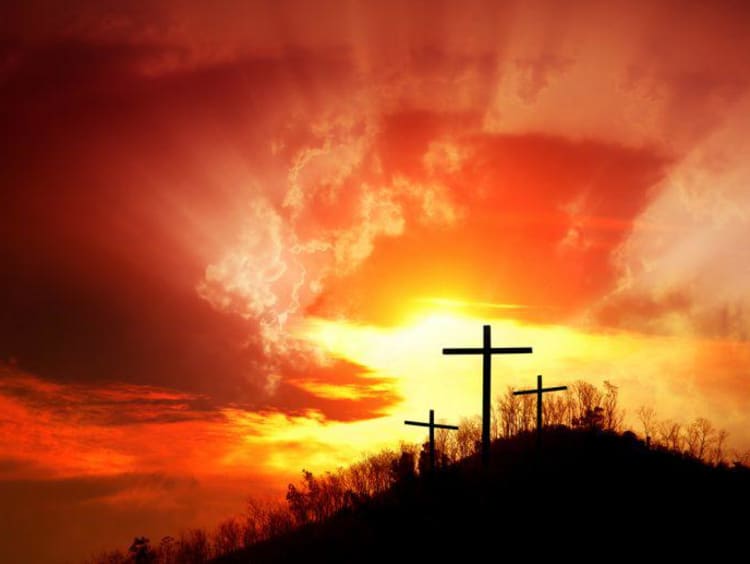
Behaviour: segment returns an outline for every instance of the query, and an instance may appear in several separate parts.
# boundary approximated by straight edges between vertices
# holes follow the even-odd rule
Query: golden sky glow
[[[72,537],[85,555],[95,548],[79,531],[96,526],[101,546],[116,546],[141,533],[153,538],[242,509],[245,495],[278,495],[302,467],[318,471],[348,463],[362,452],[422,438],[402,420],[423,418],[431,407],[449,423],[480,412],[479,360],[440,355],[442,346],[478,346],[482,325],[490,322],[498,345],[534,346],[534,355],[494,359],[494,390],[531,385],[539,372],[550,382],[614,382],[630,415],[641,405],[653,406],[660,417],[684,421],[703,415],[729,431],[733,448],[750,449],[749,309],[750,97],[748,10],[737,2],[434,2],[228,2],[194,5],[169,0],[121,7],[82,0],[69,4],[28,1],[9,8],[0,26],[0,121],[7,142],[0,156],[0,494],[4,501],[23,508],[4,546],[17,546],[41,530],[49,540],[34,558],[47,563]]]

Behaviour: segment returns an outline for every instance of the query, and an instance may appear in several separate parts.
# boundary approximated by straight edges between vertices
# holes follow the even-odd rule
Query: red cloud
[[[743,170],[747,89],[748,9],[733,2],[605,6],[574,3],[468,2],[454,8],[384,1],[344,11],[301,1],[271,8],[255,1],[223,9],[169,2],[116,8],[101,2],[52,5],[31,1],[8,8],[0,26],[0,121],[5,141],[0,156],[0,301],[0,360],[13,359],[30,377],[0,374],[0,393],[9,443],[3,447],[0,471],[7,477],[128,471],[137,468],[183,472],[243,451],[246,438],[266,434],[260,419],[282,426],[290,415],[345,422],[378,416],[399,400],[388,381],[352,364],[320,358],[287,334],[293,317],[311,314],[393,324],[413,298],[438,297],[528,305],[510,312],[528,320],[563,323],[605,303],[597,323],[656,331],[672,314],[690,318],[696,333],[747,338],[743,254],[719,256],[712,249],[743,245],[746,173],[718,179],[730,187],[715,197],[716,175],[700,174],[694,187],[695,171]],[[706,391],[711,367],[729,374],[712,400],[720,404],[741,388],[742,349],[720,344],[697,356],[695,380]],[[695,212],[689,231],[705,235],[704,201],[728,201],[716,215],[733,228],[715,229],[706,237],[662,236],[667,224]],[[259,440],[253,455],[261,465],[281,448],[300,460],[320,445],[268,445]],[[79,499],[133,499],[125,485],[86,484]],[[648,230],[636,219],[666,192],[674,195]],[[697,291],[670,282],[675,271],[699,271]],[[629,293],[617,294],[631,268],[642,282]],[[736,124],[707,151],[702,143],[724,124]],[[243,428],[229,413],[258,416]],[[708,194],[683,208],[684,194]],[[695,264],[674,259],[684,254],[701,257]],[[26,504],[29,496],[10,496],[12,503]],[[669,173],[692,158],[680,175]]]
[[[576,313],[609,290],[618,274],[609,256],[623,243],[664,172],[667,160],[650,150],[636,150],[608,143],[577,142],[537,135],[518,136],[470,135],[451,137],[451,120],[423,114],[392,117],[380,145],[390,149],[383,159],[386,177],[402,177],[417,186],[435,182],[445,186],[448,199],[463,215],[453,226],[425,224],[413,219],[402,238],[382,241],[356,274],[332,282],[309,311],[321,314],[348,314],[371,320],[391,322],[403,313],[404,302],[419,296],[471,296],[478,301],[527,304],[533,306],[512,313],[538,320],[558,321]],[[434,142],[447,137],[465,155],[455,171],[429,171],[423,159]]]

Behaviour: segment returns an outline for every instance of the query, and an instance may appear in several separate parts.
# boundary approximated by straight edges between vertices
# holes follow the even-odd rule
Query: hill
[[[750,499],[750,471],[744,467],[713,466],[665,449],[650,449],[632,434],[560,428],[546,430],[542,451],[536,449],[533,435],[527,434],[494,442],[491,468],[483,470],[476,457],[469,457],[430,476],[404,476],[390,490],[322,521],[308,524],[287,534],[219,558],[216,563],[316,562],[455,561],[477,553],[492,561],[515,554],[534,559],[543,557],[609,560],[631,551],[645,558],[652,551],[674,554],[705,550],[713,556],[743,542]]]

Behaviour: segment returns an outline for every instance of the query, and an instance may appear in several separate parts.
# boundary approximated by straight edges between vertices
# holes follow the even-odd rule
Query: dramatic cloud
[[[605,373],[621,385],[628,408],[648,402],[668,415],[691,413],[709,416],[732,430],[738,447],[750,445],[746,427],[749,255],[743,240],[750,218],[748,119],[750,112],[750,11],[742,2],[488,2],[434,3],[374,2],[225,2],[203,6],[173,1],[118,3],[79,1],[69,5],[30,1],[6,7],[0,27],[0,121],[5,136],[0,157],[0,396],[4,442],[0,457],[3,494],[41,510],[30,491],[40,483],[77,508],[143,493],[143,506],[161,507],[171,528],[209,518],[185,510],[217,493],[216,475],[278,485],[301,466],[320,468],[347,461],[357,452],[399,435],[393,428],[404,409],[421,410],[440,371],[432,356],[448,328],[438,315],[509,322],[507,337],[537,339],[544,369],[600,381]],[[450,408],[471,410],[472,383],[452,389]],[[164,510],[177,489],[191,502]]]
[[[631,235],[618,251],[617,260],[622,275],[616,289],[602,303],[602,317],[636,329],[733,339],[745,341],[749,336],[747,288],[749,256],[744,240],[750,221],[750,191],[748,184],[750,169],[744,156],[749,149],[745,128],[750,109],[750,96],[746,94],[731,110],[731,116],[685,156],[661,184],[661,189],[637,223]]]

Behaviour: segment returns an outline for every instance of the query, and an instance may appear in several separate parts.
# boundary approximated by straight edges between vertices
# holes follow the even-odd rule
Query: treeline
[[[727,440],[729,435],[727,431],[717,428],[707,418],[699,417],[688,423],[682,423],[671,419],[659,420],[653,408],[644,406],[636,410],[635,416],[640,425],[640,436],[651,447],[677,452],[713,465],[728,464],[739,464],[747,466],[750,461],[750,451],[741,452],[727,448]],[[565,391],[543,397],[544,426],[562,426],[572,428],[589,428],[620,432],[624,431],[625,411],[618,406],[618,388],[605,380],[602,389],[583,381],[577,381]],[[514,396],[509,388],[505,394],[497,399],[493,413],[493,438],[508,438],[535,429],[536,399],[534,395]],[[465,422],[466,432],[479,436],[480,419]],[[452,443],[450,437],[446,437],[444,449],[450,451],[460,448]]]
[[[699,417],[688,423],[677,422],[671,419],[659,420],[652,407],[640,407],[635,414],[640,425],[639,434],[649,447],[676,452],[712,465],[735,464],[747,466],[750,462],[750,451],[743,452],[727,448],[728,434],[725,430],[717,428],[706,418]],[[605,380],[601,388],[584,381],[577,381],[565,391],[543,396],[544,427],[586,428],[620,433],[624,431],[625,410],[618,405],[618,387]],[[493,440],[518,436],[536,430],[536,395],[514,395],[509,387],[504,394],[497,397],[493,406],[491,430]],[[460,420],[458,432],[436,430],[436,443],[439,454],[438,463],[450,464],[476,453],[481,437],[481,418],[477,416]]]
[[[385,449],[347,467],[318,476],[304,469],[299,484],[289,484],[284,501],[272,502],[249,501],[244,515],[227,519],[211,532],[200,529],[187,530],[175,538],[170,536],[153,545],[146,537],[135,538],[127,552],[116,550],[103,553],[88,559],[87,564],[203,564],[214,558],[241,550],[256,543],[279,537],[295,529],[324,521],[343,510],[354,510],[381,494],[414,480],[429,469],[428,445],[401,444],[399,450]],[[644,442],[651,448],[674,452],[714,465],[747,464],[750,456],[726,450],[727,432],[717,429],[705,419],[699,418],[689,424],[681,424],[670,420],[658,421],[653,409],[643,407],[636,412],[642,427]],[[544,397],[544,423],[546,427],[560,427],[619,433],[623,431],[625,412],[618,406],[618,388],[607,381],[601,388],[579,380],[567,390]],[[514,396],[509,388],[494,404],[492,416],[492,439],[509,439],[534,431],[536,423],[536,395]],[[460,420],[458,431],[436,431],[437,467],[447,467],[478,452],[481,438],[481,418],[473,417]]]
[[[147,537],[136,537],[126,553],[120,550],[106,551],[87,560],[85,564],[203,564],[216,557],[280,536],[306,524],[322,521],[346,508],[353,508],[378,495],[387,491],[397,483],[417,476],[416,461],[418,446],[403,444],[400,450],[385,449],[345,468],[317,477],[305,470],[299,485],[289,484],[285,501],[261,501],[250,499],[244,516],[227,518],[211,533],[198,528],[185,531],[176,538],[169,536],[162,539],[159,544],[152,544]]]
[[[734,464],[747,466],[750,462],[750,451],[741,452],[727,448],[728,432],[722,429],[718,429],[707,419],[700,417],[687,424],[680,423],[670,419],[664,420],[658,420],[653,409],[649,407],[640,407],[636,413],[642,428],[643,435],[651,446],[675,452],[715,465]]]

